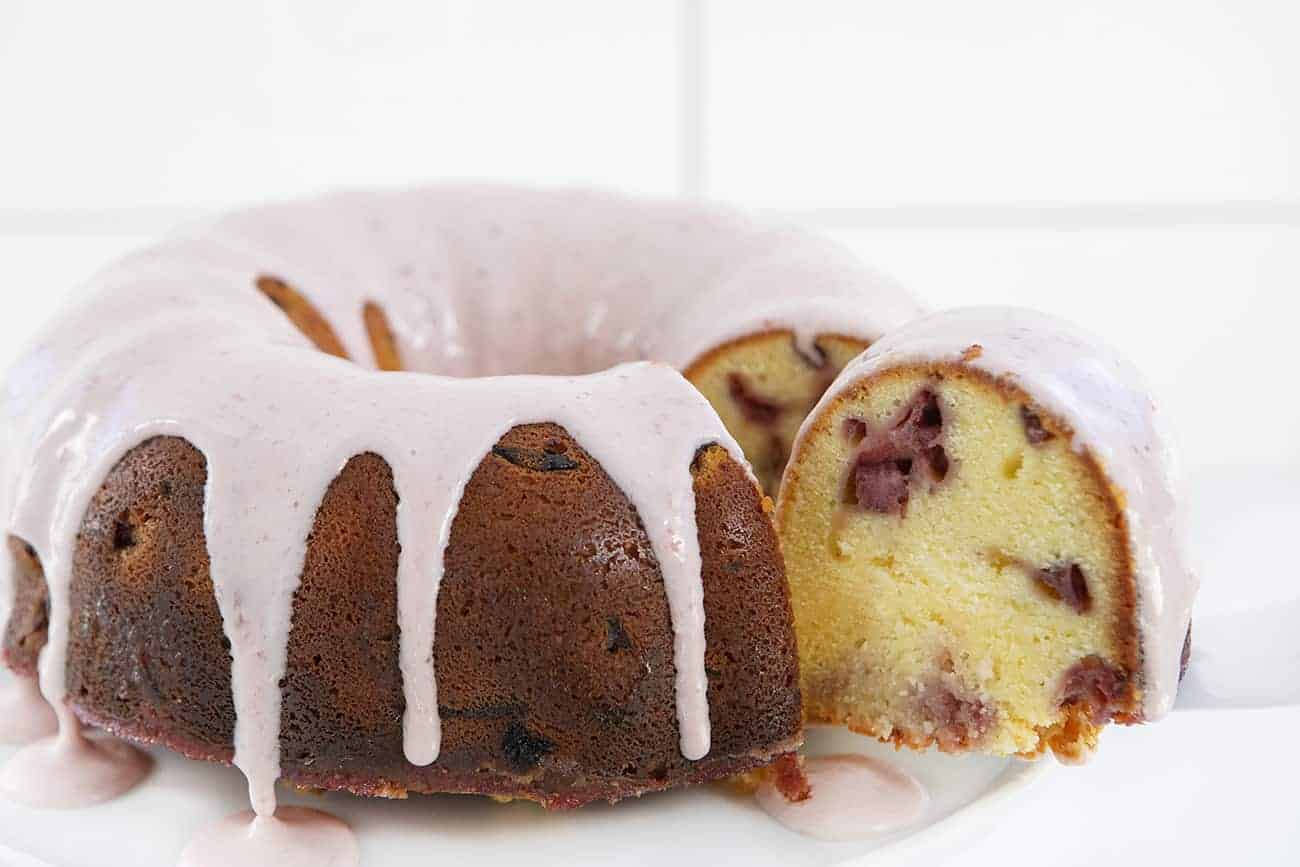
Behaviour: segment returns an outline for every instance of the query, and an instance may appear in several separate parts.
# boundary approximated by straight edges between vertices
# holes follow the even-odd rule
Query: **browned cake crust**
[[[692,465],[703,566],[712,750],[703,760],[687,761],[680,753],[674,695],[673,639],[661,573],[633,505],[563,428],[542,424],[516,427],[503,437],[470,478],[452,528],[437,608],[435,658],[444,739],[439,760],[424,769],[405,762],[402,747],[403,699],[398,665],[396,492],[387,462],[372,453],[354,457],[332,483],[318,513],[293,611],[281,721],[283,777],[296,785],[400,797],[409,792],[462,792],[526,798],[565,808],[725,776],[762,766],[795,749],[802,739],[797,655],[782,558],[766,502],[742,468],[719,447],[703,448]],[[203,527],[205,458],[182,438],[155,438],[134,449],[116,466],[93,500],[80,532],[73,574],[67,679],[71,704],[82,720],[134,741],[162,744],[193,758],[230,762],[235,714],[231,697],[229,647],[212,591]],[[17,561],[17,605],[4,636],[4,659],[16,671],[31,672],[45,633],[45,589],[39,561],[19,539],[9,546]]]

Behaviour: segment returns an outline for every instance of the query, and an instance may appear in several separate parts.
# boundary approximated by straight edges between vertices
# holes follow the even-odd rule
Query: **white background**
[[[1300,402],[1297,398],[1300,250],[1300,5],[1293,0],[980,0],[761,3],[754,0],[487,0],[483,2],[56,2],[0,0],[0,364],[7,361],[65,291],[111,257],[194,215],[246,201],[357,184],[402,184],[448,177],[607,185],[631,191],[721,199],[826,230],[939,305],[1021,303],[1070,317],[1103,334],[1141,365],[1177,425],[1189,474],[1195,550],[1203,568],[1202,614],[1294,596],[1300,571],[1290,540],[1300,526]],[[1299,711],[1179,714],[1155,729],[1111,732],[1093,765],[1054,774],[962,863],[1223,863],[1300,864]]]

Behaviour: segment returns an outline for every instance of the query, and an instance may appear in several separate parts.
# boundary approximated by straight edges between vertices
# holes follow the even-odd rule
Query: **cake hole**
[[[517,466],[534,471],[545,472],[566,471],[578,469],[580,465],[566,454],[534,449],[496,445],[492,449],[493,454]]]
[[[933,392],[928,390],[924,392],[919,415],[919,427],[940,429],[943,423],[942,414],[938,404],[937,395]]]
[[[608,617],[606,623],[606,652],[613,653],[623,650],[631,650],[633,645],[619,618],[615,617]]]
[[[1040,416],[1023,404],[1020,408],[1020,414],[1026,438],[1030,444],[1038,445],[1054,439],[1056,435],[1044,427]]]
[[[896,412],[894,419],[887,425],[874,429],[862,422],[862,439],[851,461],[841,493],[841,503],[880,513],[906,516],[913,470],[924,467],[935,484],[943,482],[951,470],[951,464],[941,441],[944,423],[942,410],[936,391],[927,387],[920,390]],[[846,425],[846,434],[851,438],[860,433],[856,426],[851,428]]]
[[[946,478],[949,468],[949,460],[943,447],[936,445],[926,451],[925,456],[934,482],[941,482]]]
[[[860,454],[848,476],[842,496],[845,504],[880,513],[896,513],[901,515],[905,512],[909,494],[908,486],[912,463],[911,458],[879,460],[870,460],[866,454]]]
[[[867,433],[867,426],[865,421],[857,418],[846,418],[843,422],[842,428],[845,438],[853,445],[859,444],[865,437]]]
[[[1019,475],[1023,467],[1024,461],[1023,453],[1017,453],[1005,459],[1002,466],[1002,473],[1004,477],[1009,480],[1015,480]]]
[[[125,511],[118,518],[115,523],[113,537],[113,548],[120,551],[134,547],[137,543],[136,528]]]
[[[959,751],[978,745],[997,722],[997,710],[976,692],[959,683],[954,675],[946,673],[939,678],[926,683],[917,699],[917,704],[922,716],[933,728],[934,739],[941,751]]]
[[[851,464],[851,469],[846,475],[840,493],[840,503],[844,505],[857,505],[856,480],[856,473]]]
[[[337,357],[347,359],[347,354],[330,324],[300,292],[278,277],[263,275],[256,278],[256,287],[273,303],[280,308],[295,326],[321,351]]]
[[[530,731],[516,719],[507,726],[503,736],[502,749],[512,769],[519,773],[527,772],[538,765],[542,759],[554,749],[554,744],[546,738]]]
[[[363,320],[371,345],[377,368],[386,371],[402,371],[403,367],[400,353],[395,336],[385,312],[376,302],[368,301],[363,305]]]
[[[1065,672],[1061,681],[1059,707],[1074,705],[1082,707],[1088,714],[1094,725],[1101,725],[1111,719],[1122,707],[1127,688],[1127,679],[1121,671],[1097,655],[1093,654],[1078,661]]]
[[[1080,614],[1087,613],[1091,607],[1091,599],[1086,576],[1082,567],[1075,563],[1058,563],[1047,567],[1036,569],[1033,575],[1039,586],[1048,596],[1066,604]]]

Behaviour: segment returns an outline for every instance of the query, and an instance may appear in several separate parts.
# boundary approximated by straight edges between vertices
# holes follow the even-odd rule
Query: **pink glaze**
[[[53,710],[40,693],[36,678],[0,673],[0,743],[11,744],[27,744],[55,733],[58,728],[57,718]]]
[[[75,808],[89,806],[113,799],[131,789],[147,775],[152,765],[150,757],[126,743],[107,737],[86,738],[79,732],[74,723],[72,727],[28,745],[13,756],[0,771],[0,793],[16,802],[39,808]]]
[[[279,867],[355,867],[359,862],[359,851],[356,837],[347,824],[334,816],[310,808],[281,806],[272,817],[260,817],[250,810],[231,815],[202,829],[194,836],[181,854],[179,867],[229,867],[233,865],[272,865]]]
[[[755,795],[759,805],[770,815],[786,827],[801,834],[828,841],[848,841],[886,834],[911,824],[919,819],[929,804],[928,794],[917,780],[897,767],[883,761],[857,754],[844,754],[807,759],[805,768],[812,790],[812,797],[802,802],[790,802],[771,784],[764,784]]]

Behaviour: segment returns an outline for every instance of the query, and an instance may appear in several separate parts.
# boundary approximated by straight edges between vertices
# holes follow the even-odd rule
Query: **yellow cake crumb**
[[[1027,437],[1025,414],[1031,399],[1009,385],[960,365],[903,367],[885,371],[848,390],[822,412],[792,460],[777,508],[791,589],[807,718],[844,725],[899,744],[1036,756],[1049,746],[1068,759],[1095,745],[1098,730],[1084,708],[1062,707],[1062,686],[1073,666],[1093,656],[1126,677],[1137,665],[1130,626],[1133,594],[1126,537],[1116,502],[1094,461],[1071,448],[1069,429],[1034,410],[1048,436],[1036,444]],[[858,447],[845,426],[884,430],[926,389],[938,396],[946,471],[939,482],[912,471],[904,514],[886,513],[843,502]],[[1056,568],[1064,576],[1075,565],[1085,584],[1088,610],[1081,612],[1035,577],[1039,568]],[[1136,701],[1132,679],[1124,703]]]

